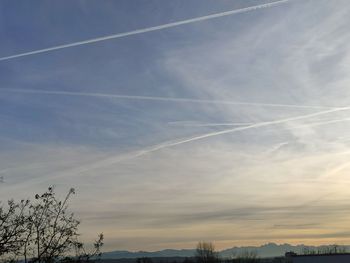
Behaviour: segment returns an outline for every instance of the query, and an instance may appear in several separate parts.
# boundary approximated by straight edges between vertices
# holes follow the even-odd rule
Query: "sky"
[[[4,1],[0,3],[0,162],[0,200],[28,198],[54,184],[58,195],[62,196],[73,186],[78,194],[72,199],[70,208],[82,222],[80,228],[84,240],[89,241],[102,231],[105,235],[105,250],[156,250],[168,248],[192,248],[201,240],[213,241],[219,249],[235,246],[258,245],[269,242],[299,244],[350,244],[350,195],[349,191],[350,153],[350,88],[350,52],[350,3],[346,0],[290,0],[271,5],[269,0],[198,0],[40,1]],[[242,10],[224,16],[206,17],[232,10]],[[80,43],[58,49],[42,50],[72,43]],[[188,21],[171,26],[177,21]],[[111,39],[95,40],[106,36]],[[188,20],[200,17],[199,21]]]

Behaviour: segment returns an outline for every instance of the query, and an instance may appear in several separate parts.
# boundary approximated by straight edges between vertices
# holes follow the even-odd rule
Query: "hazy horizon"
[[[167,248],[192,248],[201,240],[213,241],[218,249],[235,246],[258,245],[270,242],[313,245],[328,244],[350,244],[349,208],[350,136],[347,132],[350,127],[350,74],[350,2],[345,0],[286,0],[280,1],[258,0],[189,0],[49,1],[40,0],[35,2],[4,1],[0,3],[0,127],[0,200],[27,198],[44,191],[50,185],[55,185],[58,195],[63,196],[72,186],[78,193],[72,200],[71,209],[82,222],[80,228],[84,241],[91,241],[99,231],[105,234],[105,250],[159,250]]]
[[[235,248],[240,248],[244,249],[251,248],[260,248],[271,245],[282,246],[291,246],[295,247],[299,246],[310,247],[319,247],[326,246],[331,247],[335,245],[342,247],[350,247],[350,245],[344,244],[322,244],[318,245],[306,244],[299,243],[301,244],[280,243],[271,242],[267,243],[263,243],[259,245],[240,245],[225,247],[220,248],[216,246],[216,243],[209,240],[205,241],[198,241],[201,242],[212,242],[216,251],[221,252]],[[106,253],[113,252],[125,251],[133,253],[143,252],[150,253],[158,252],[166,250],[179,250],[177,251],[186,250],[191,250],[195,251],[196,249],[197,242],[193,247],[183,248],[166,248],[155,250],[125,250],[115,249],[103,251]]]

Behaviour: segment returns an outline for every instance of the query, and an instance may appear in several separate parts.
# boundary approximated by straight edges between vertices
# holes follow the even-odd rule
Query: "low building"
[[[298,255],[294,254],[286,255],[287,262],[294,263],[349,263],[350,261],[350,253],[343,253],[341,254],[325,254],[305,255]]]

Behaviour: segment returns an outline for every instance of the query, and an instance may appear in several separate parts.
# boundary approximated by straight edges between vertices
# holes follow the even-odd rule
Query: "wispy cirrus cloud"
[[[350,5],[346,2],[312,1],[291,1],[287,4],[201,22],[172,30],[160,30],[119,40],[117,48],[107,41],[97,47],[76,48],[74,53],[66,52],[1,62],[2,84],[0,110],[0,175],[5,179],[0,191],[1,199],[10,198],[15,191],[27,197],[51,184],[56,184],[60,195],[67,187],[76,186],[78,194],[71,206],[82,219],[83,237],[91,237],[96,231],[109,233],[106,242],[108,249],[155,249],[167,247],[193,247],[198,240],[210,239],[218,242],[218,247],[261,243],[268,241],[313,243],[349,242],[348,231],[349,212],[346,207],[349,199],[347,174],[350,145],[348,139],[350,94],[347,87],[350,81],[348,74],[350,34],[348,30]],[[154,13],[148,23],[163,24],[171,18],[175,21],[183,20],[183,16],[168,10],[181,10],[187,14],[198,9],[198,1],[187,1],[185,7],[176,2],[161,2],[164,13]],[[83,9],[89,14],[83,24],[98,17],[102,24],[120,25],[121,15],[98,16],[99,10],[135,10],[120,2],[91,9],[88,3]],[[234,6],[227,2],[214,3],[226,10],[245,8],[247,1],[236,1]],[[156,10],[148,2],[140,10]],[[209,1],[205,1],[205,13],[211,13]],[[125,18],[126,26],[133,28],[129,18]],[[258,5],[262,2],[251,0],[249,4]],[[66,13],[67,20],[77,17]],[[48,25],[58,27],[49,18]],[[71,23],[69,29],[80,23]]]

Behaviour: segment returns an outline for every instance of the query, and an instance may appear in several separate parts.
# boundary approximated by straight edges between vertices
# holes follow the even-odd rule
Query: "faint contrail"
[[[326,179],[331,177],[342,171],[350,166],[350,162],[348,161],[346,162],[345,162],[339,165],[331,170],[326,172],[327,173],[323,175],[322,174],[321,179]]]
[[[149,147],[133,152],[124,155],[114,156],[98,161],[87,166],[79,167],[70,171],[69,176],[74,175],[72,174],[78,175],[88,171],[96,169],[101,167],[110,165],[118,163],[122,161],[130,160],[159,150],[203,139],[220,135],[238,132],[250,129],[285,123],[291,121],[293,121],[310,118],[318,116],[332,113],[340,111],[350,110],[350,106],[348,107],[338,108],[324,111],[320,111],[315,113],[293,117],[277,120],[267,122],[263,122],[250,125],[242,127],[238,127],[215,132],[208,133],[188,138],[182,138],[184,139],[170,141]],[[68,176],[66,172],[54,178],[58,178]]]
[[[300,125],[295,126],[286,128],[284,129],[290,130],[312,127],[325,125],[335,123],[350,121],[350,118],[344,118],[342,119],[330,120],[318,122],[311,123]],[[289,144],[288,140],[287,142],[283,142],[278,144],[274,146],[270,149],[264,152],[265,153],[270,154],[274,152],[284,146]]]
[[[327,120],[328,121],[315,122],[307,124],[300,125],[292,127],[286,128],[287,129],[296,129],[310,127],[320,126],[328,124],[343,122],[350,121],[350,118],[342,118],[344,119]]]
[[[184,122],[183,124],[180,122],[171,122],[168,124],[185,126],[196,127],[209,127],[228,126],[246,126],[251,125],[257,123],[204,123],[200,123],[198,124],[194,122],[188,122],[190,123]],[[335,123],[341,122],[350,121],[350,118],[342,118],[344,119],[329,120],[318,122],[313,122],[301,125],[290,127],[284,129],[296,129],[301,128],[318,126]],[[332,109],[336,109],[338,108],[334,108]]]
[[[244,126],[250,125],[254,124],[251,122],[243,122],[225,123],[204,123],[193,121],[176,121],[174,122],[168,122],[169,125],[179,126],[188,127],[208,127],[227,126]]]
[[[242,127],[238,127],[230,129],[223,130],[221,131],[208,133],[193,137],[184,139],[177,141],[168,142],[157,146],[148,150],[143,151],[141,155],[159,150],[165,148],[171,147],[194,141],[200,140],[211,137],[221,135],[242,131],[250,129],[262,127],[279,124],[285,123],[287,122],[310,118],[318,116],[332,113],[340,111],[350,110],[350,106],[347,107],[337,108],[305,115],[293,117],[277,120],[265,122],[262,122]],[[327,122],[330,123],[332,122]]]
[[[214,104],[241,105],[252,106],[277,107],[295,108],[318,109],[335,109],[335,107],[322,106],[306,105],[284,104],[263,103],[247,102],[232,101],[224,100],[207,100],[203,99],[183,98],[162,97],[150,96],[121,95],[119,94],[94,93],[84,92],[58,91],[49,91],[34,89],[16,89],[0,88],[0,91],[6,92],[17,93],[37,94],[52,95],[71,96],[96,97],[118,99],[140,100],[159,101],[170,102],[191,103]]]
[[[163,149],[203,139],[215,136],[237,132],[255,128],[263,127],[273,125],[280,124],[292,121],[310,118],[335,112],[340,111],[350,110],[350,106],[346,107],[323,111],[318,112],[310,114],[293,117],[277,120],[267,122],[263,122],[250,125],[242,127],[238,127],[224,130],[216,132],[207,133],[200,135],[188,138],[182,138],[184,139],[170,141],[153,146],[149,147],[124,155],[105,159],[99,162],[99,164],[106,163],[112,164],[117,163],[121,161],[132,159],[143,155]],[[84,169],[84,172],[91,169]],[[332,123],[328,121],[324,123]],[[100,165],[97,166],[100,167]]]
[[[44,53],[56,50],[79,46],[99,42],[114,39],[150,32],[183,25],[202,21],[222,17],[242,13],[248,12],[259,9],[266,8],[278,5],[289,1],[291,0],[281,0],[273,2],[259,5],[257,5],[239,9],[232,10],[194,18],[175,22],[165,24],[157,26],[150,27],[127,32],[110,35],[91,39],[70,43],[51,47],[32,51],[17,54],[3,57],[0,58],[0,61],[8,60],[20,57],[28,56],[36,54]]]
[[[269,149],[263,152],[265,154],[271,154],[277,151],[283,147],[284,146],[289,144],[289,143],[287,140],[286,142],[282,142],[276,145],[275,145]]]
[[[174,141],[170,141],[149,147],[136,151],[129,153],[110,157],[102,159],[97,161],[60,172],[50,178],[46,180],[50,180],[62,178],[69,176],[76,176],[92,170],[111,165],[124,161],[131,160],[138,157],[163,149],[203,139],[220,135],[232,133],[246,130],[256,128],[285,123],[291,121],[305,119],[336,112],[350,110],[350,106],[346,107],[338,108],[325,111],[321,111],[314,113],[305,115],[301,115],[293,117],[277,120],[267,122],[263,122],[250,125],[243,127],[238,127],[231,129],[224,130],[216,132],[207,133],[189,138],[185,138],[178,140]],[[43,178],[37,178],[37,180],[33,179],[30,183],[42,182]],[[326,123],[330,123],[329,121]],[[345,152],[348,154],[349,152]]]

